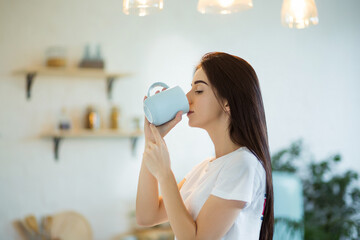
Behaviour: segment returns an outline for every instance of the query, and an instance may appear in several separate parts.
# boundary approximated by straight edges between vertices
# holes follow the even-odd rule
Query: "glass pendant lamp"
[[[163,0],[123,0],[123,12],[127,15],[133,15],[144,16],[161,11],[163,8]]]
[[[284,0],[282,7],[281,20],[283,25],[291,28],[295,28],[302,29],[307,27],[310,25],[316,25],[319,21],[318,17],[317,10],[314,0]]]
[[[199,0],[197,9],[200,13],[205,14],[228,14],[233,13],[252,8],[253,6],[252,0]]]

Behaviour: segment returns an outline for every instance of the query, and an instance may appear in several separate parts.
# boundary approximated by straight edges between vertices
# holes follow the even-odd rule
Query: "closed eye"
[[[203,92],[204,91],[195,91],[195,93],[199,94]]]

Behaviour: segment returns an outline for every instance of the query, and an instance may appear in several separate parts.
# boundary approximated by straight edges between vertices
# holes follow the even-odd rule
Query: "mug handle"
[[[150,92],[153,88],[157,86],[161,86],[168,89],[169,87],[168,85],[162,82],[156,82],[154,83],[150,86],[148,90],[147,97],[150,97]]]

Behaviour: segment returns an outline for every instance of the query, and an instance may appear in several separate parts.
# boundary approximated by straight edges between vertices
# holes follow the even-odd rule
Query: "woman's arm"
[[[175,178],[170,166],[170,158],[166,144],[159,132],[154,125],[150,125],[153,135],[155,139],[155,143],[149,142],[144,152],[143,157],[144,165],[149,171],[159,182],[163,198],[164,205],[168,219],[176,237],[180,240],[213,239],[220,239],[230,228],[233,224],[241,209],[245,206],[245,202],[239,201],[234,201],[222,199],[211,195],[207,200],[201,210],[198,217],[195,222],[187,210],[183,202],[177,187]]]
[[[144,164],[144,159],[143,159],[139,176],[139,180],[138,184],[136,204],[136,220],[139,225],[147,226],[151,226],[159,224],[163,222],[167,221],[165,209],[162,202],[162,198],[158,196],[158,183],[155,177],[152,175]],[[163,137],[178,123],[182,120],[182,111],[179,111],[174,119],[162,125],[157,127],[159,134]],[[144,121],[145,149],[149,142],[154,141],[154,137],[150,128],[150,124],[145,116]],[[179,189],[184,182],[184,180],[179,184]],[[156,91],[156,94],[160,92],[161,91]],[[144,96],[144,100],[148,97]],[[166,89],[164,87],[163,91]]]
[[[241,210],[245,206],[245,202],[233,200],[227,200],[211,195],[209,197],[203,206],[195,222],[187,210],[177,189],[176,182],[173,173],[170,171],[167,175],[163,175],[159,180],[161,190],[168,219],[176,237],[179,240],[192,240],[205,239],[203,240],[221,239],[231,227]]]
[[[142,164],[140,172],[137,192],[136,207],[136,219],[138,224],[142,226],[152,226],[160,224],[164,222],[168,221],[167,215],[165,209],[163,202],[163,197],[158,195],[158,182],[155,177],[151,174],[143,163]],[[185,181],[185,178],[177,186],[178,190],[180,190]]]
[[[164,215],[164,211],[161,211],[159,200],[158,183],[155,177],[147,170],[146,166],[142,163],[140,172],[139,177],[137,193],[136,206],[136,219],[138,224],[144,226],[149,226],[154,225],[158,222],[166,221],[166,215]]]

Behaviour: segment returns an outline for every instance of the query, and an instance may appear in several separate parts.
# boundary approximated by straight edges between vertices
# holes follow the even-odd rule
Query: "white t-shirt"
[[[242,147],[230,153],[216,159],[215,157],[209,158],[194,167],[185,177],[186,180],[180,191],[183,200],[186,207],[195,221],[200,211],[210,194],[224,199],[233,200],[238,200],[246,202],[245,206],[240,212],[233,225],[223,237],[222,240],[235,240],[239,239],[252,240],[258,240],[262,222],[262,218],[266,189],[266,173],[261,163],[252,152],[245,147]]]

